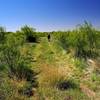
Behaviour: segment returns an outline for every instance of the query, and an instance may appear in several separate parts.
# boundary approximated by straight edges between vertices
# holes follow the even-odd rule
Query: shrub
[[[58,83],[57,86],[58,89],[63,90],[72,89],[79,88],[78,85],[80,85],[73,80],[69,79],[70,80],[65,80]]]

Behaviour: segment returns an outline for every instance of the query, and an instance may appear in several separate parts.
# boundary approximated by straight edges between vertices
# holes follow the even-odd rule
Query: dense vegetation
[[[96,29],[89,23],[85,22],[84,24],[80,25],[77,26],[76,29],[69,31],[64,31],[42,32],[36,32],[36,30],[35,29],[31,27],[26,25],[22,27],[18,31],[14,32],[6,32],[5,28],[1,27],[0,28],[0,100],[99,100],[100,96],[100,40],[100,31]]]

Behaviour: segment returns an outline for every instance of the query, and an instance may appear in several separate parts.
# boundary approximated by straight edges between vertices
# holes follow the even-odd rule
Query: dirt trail
[[[80,87],[83,93],[85,94],[90,98],[92,99],[90,100],[94,100],[93,97],[94,99],[96,95],[94,91],[90,90],[86,85],[82,84],[80,84]]]

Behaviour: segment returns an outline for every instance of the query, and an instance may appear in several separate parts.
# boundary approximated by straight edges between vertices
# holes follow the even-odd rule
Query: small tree
[[[3,42],[5,38],[6,29],[4,27],[0,27],[0,42]]]

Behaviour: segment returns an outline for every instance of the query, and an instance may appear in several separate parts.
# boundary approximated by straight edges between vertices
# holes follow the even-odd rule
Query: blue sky
[[[7,31],[14,31],[18,29],[22,26],[26,24],[36,28],[38,32],[39,31],[48,31],[61,30],[65,30],[74,28],[77,24],[80,24],[84,22],[84,20],[86,20],[92,23],[96,28],[100,28],[100,0],[0,0],[0,24],[1,26],[5,26],[7,29]]]

